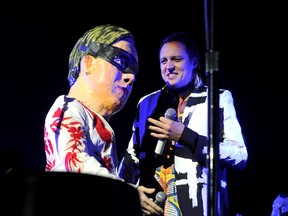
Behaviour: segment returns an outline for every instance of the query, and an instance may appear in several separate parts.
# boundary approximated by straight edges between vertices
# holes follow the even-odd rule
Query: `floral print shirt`
[[[117,173],[118,160],[116,151],[115,140],[115,135],[113,130],[105,119],[99,114],[90,109],[74,98],[69,97],[65,95],[60,95],[55,101],[46,116],[44,128],[44,137],[46,160],[46,171],[73,172],[91,174],[114,178],[118,178]]]

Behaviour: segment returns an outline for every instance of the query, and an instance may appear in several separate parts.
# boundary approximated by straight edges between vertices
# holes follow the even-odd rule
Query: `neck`
[[[182,99],[186,98],[192,91],[194,87],[194,85],[193,81],[189,83],[185,86],[184,86],[179,89],[177,89],[177,91],[179,95]]]
[[[100,100],[96,99],[95,98],[95,97],[84,89],[80,88],[75,88],[77,87],[72,86],[68,94],[69,97],[72,97],[76,99],[82,103],[84,105],[93,111],[99,114],[104,117],[107,122],[109,122],[113,113],[112,113],[111,109],[106,108],[102,103],[99,103]],[[86,92],[83,92],[84,91]]]

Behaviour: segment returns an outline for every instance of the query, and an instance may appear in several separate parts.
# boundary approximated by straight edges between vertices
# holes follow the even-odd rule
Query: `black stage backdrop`
[[[167,3],[162,1],[156,5],[147,2],[128,5],[111,3],[103,4],[87,2],[75,3],[63,3],[61,7],[57,4],[33,3],[26,2],[20,3],[14,1],[1,6],[0,22],[1,62],[0,90],[1,94],[1,120],[0,139],[1,163],[9,162],[22,163],[27,170],[40,171],[44,169],[45,159],[43,137],[43,128],[45,115],[55,99],[58,95],[67,93],[69,88],[67,78],[69,53],[79,37],[87,30],[99,24],[111,23],[125,27],[134,33],[140,61],[140,70],[131,96],[125,108],[113,116],[111,122],[116,134],[118,151],[121,158],[129,142],[136,105],[140,97],[163,86],[158,61],[158,46],[164,37],[176,31],[188,31],[194,34],[202,54],[202,69],[204,74],[205,66],[204,57],[206,50],[204,20],[204,3],[199,1]],[[287,39],[284,35],[286,24],[284,14],[284,6],[276,1],[271,2],[241,0],[243,1],[216,1],[214,9],[214,49],[220,51],[219,87],[231,89],[239,119],[244,132],[249,153],[249,160],[245,171],[228,171],[228,184],[232,214],[240,213],[245,216],[270,215],[272,201],[281,190],[287,189],[287,130],[286,93],[287,53]]]

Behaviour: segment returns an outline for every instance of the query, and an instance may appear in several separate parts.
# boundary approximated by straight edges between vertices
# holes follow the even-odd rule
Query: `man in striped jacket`
[[[143,97],[139,101],[133,128],[133,133],[126,151],[119,168],[120,177],[132,183],[156,188],[155,193],[146,195],[154,198],[157,191],[164,191],[167,197],[163,207],[165,216],[207,216],[208,176],[207,155],[209,151],[208,110],[208,88],[203,83],[200,74],[200,65],[199,52],[187,32],[178,32],[165,38],[160,46],[159,57],[162,78],[167,83],[164,87]],[[219,173],[220,185],[219,194],[221,198],[221,215],[229,215],[227,196],[226,168],[245,169],[248,157],[247,150],[241,128],[237,118],[232,95],[229,90],[219,89]],[[164,116],[169,107],[177,110],[177,116],[173,119]],[[159,142],[163,145],[163,149],[155,158],[155,149]]]

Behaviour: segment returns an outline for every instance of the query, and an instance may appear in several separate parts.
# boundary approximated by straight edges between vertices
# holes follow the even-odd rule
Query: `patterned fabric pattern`
[[[115,144],[114,132],[106,120],[102,116],[97,114],[75,99],[63,95],[58,97],[49,111],[45,120],[44,135],[46,159],[46,171],[60,171],[93,174],[115,178],[116,179],[118,162],[117,155],[113,147]]]

